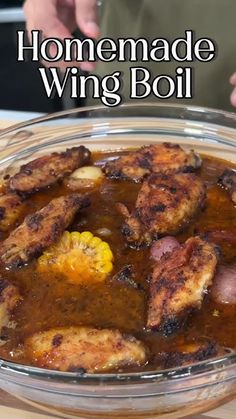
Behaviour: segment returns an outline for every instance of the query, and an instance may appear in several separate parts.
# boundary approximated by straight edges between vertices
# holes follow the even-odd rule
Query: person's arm
[[[24,4],[24,11],[26,18],[29,36],[32,30],[41,30],[44,38],[58,38],[63,40],[65,38],[72,38],[72,34],[78,27],[84,35],[90,38],[98,38],[100,32],[98,24],[97,13],[97,0],[26,0]],[[80,67],[82,70],[89,71],[94,68],[94,63],[80,63]],[[58,63],[62,67],[64,66],[62,62]],[[78,65],[78,63],[71,63],[71,65]]]
[[[230,82],[234,87],[234,88],[231,95],[231,104],[236,107],[236,73],[235,73],[231,76],[230,81]]]

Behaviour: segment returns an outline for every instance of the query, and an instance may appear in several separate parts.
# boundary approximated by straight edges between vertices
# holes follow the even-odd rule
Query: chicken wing
[[[206,360],[207,359],[214,357],[223,353],[214,342],[209,341],[205,342],[194,342],[182,344],[177,347],[176,350],[165,353],[164,358],[164,368],[171,368],[176,367],[185,366]]]
[[[136,201],[135,208],[130,214],[127,208],[122,204],[117,204],[117,208],[125,218],[125,222],[122,228],[122,232],[131,246],[138,247],[145,245],[149,245],[152,241],[164,235],[174,234],[181,230],[192,218],[199,208],[203,206],[205,198],[205,187],[200,178],[193,174],[181,173],[169,174],[171,175],[157,174],[151,175],[142,185]]]
[[[218,183],[227,189],[230,192],[232,201],[236,204],[236,170],[228,169],[226,169],[223,173],[219,179]]]
[[[155,144],[142,147],[136,151],[132,151],[127,155],[121,157],[114,161],[108,162],[105,167],[105,172],[109,178],[116,179],[129,179],[138,182],[142,181],[143,178],[151,173],[157,173],[184,172],[193,171],[201,166],[201,160],[199,156],[192,151],[188,152],[184,151],[178,144],[164,143],[162,144]]]
[[[10,227],[16,222],[18,218],[21,214],[24,207],[24,204],[21,197],[14,193],[7,193],[5,194],[0,196],[0,231],[7,231],[9,227]]]
[[[214,275],[217,263],[217,248],[198,237],[192,237],[186,241],[184,245],[163,256],[160,261],[155,267],[151,278],[150,287],[150,298],[149,302],[147,326],[148,328],[162,331],[167,335],[173,332],[176,328],[180,326],[189,314],[195,309],[200,309],[206,289],[211,285]]]
[[[1,335],[2,329],[8,325],[10,321],[11,315],[18,302],[22,299],[16,286],[15,286],[8,281],[6,280],[0,279],[0,337],[1,339]]]
[[[66,228],[70,225],[76,213],[81,209],[89,205],[89,200],[81,195],[76,193],[54,199],[46,206],[34,214],[27,216],[22,224],[10,234],[8,238],[2,243],[0,251],[0,257],[3,263],[9,267],[16,267],[24,264],[28,262],[34,257],[39,256],[43,251],[46,248],[57,241]]]
[[[30,162],[20,168],[20,171],[9,179],[9,186],[10,190],[26,194],[32,193],[44,188],[52,185],[71,173],[76,169],[88,163],[90,159],[91,154],[89,150],[83,146],[80,146],[69,149],[61,153],[53,153],[50,155],[41,157]]]
[[[27,339],[24,346],[27,355],[35,365],[40,367],[54,369],[62,371],[81,372],[95,373],[96,372],[106,372],[110,370],[116,370],[127,365],[144,365],[147,359],[147,353],[143,344],[131,336],[124,336],[117,330],[104,329],[100,330],[87,327],[70,327],[68,328],[59,328],[35,334]]]

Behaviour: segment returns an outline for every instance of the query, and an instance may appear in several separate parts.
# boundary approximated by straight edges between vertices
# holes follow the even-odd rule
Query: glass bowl
[[[236,393],[236,352],[230,351],[223,357],[215,358],[186,367],[141,373],[103,374],[93,374],[65,373],[16,364],[0,359],[0,387],[15,396],[59,417],[102,418],[150,418],[159,417],[176,418],[209,410],[233,398]],[[0,170],[9,173],[14,166],[43,154],[80,144],[86,144],[91,150],[119,149],[123,147],[134,147],[155,142],[171,141],[181,144],[186,148],[193,148],[198,151],[227,159],[236,163],[236,114],[194,107],[144,103],[146,104],[124,105],[118,108],[109,108],[99,107],[78,109],[47,116],[16,125],[0,133]]]

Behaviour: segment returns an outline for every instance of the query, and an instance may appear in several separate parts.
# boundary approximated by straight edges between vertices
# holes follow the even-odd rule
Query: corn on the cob
[[[70,282],[79,283],[93,281],[103,281],[112,270],[113,268],[112,259],[113,261],[113,255],[109,245],[98,237],[94,236],[91,232],[86,231],[81,233],[77,232],[70,233],[65,231],[60,240],[57,244],[52,246],[44,252],[42,256],[38,260],[38,269],[41,271],[50,270],[62,273],[67,277]]]

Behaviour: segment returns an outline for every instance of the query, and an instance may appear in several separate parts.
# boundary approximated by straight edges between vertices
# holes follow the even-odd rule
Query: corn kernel
[[[113,259],[113,255],[110,249],[111,248],[107,248],[107,249],[101,251],[101,255],[102,259],[107,260],[109,261]]]
[[[101,273],[107,274],[111,272],[113,267],[112,263],[110,262],[105,263],[100,269]]]
[[[94,248],[99,246],[99,245],[102,241],[101,239],[97,237],[93,237],[89,244],[90,244],[90,246]]]
[[[81,233],[80,232],[80,236],[82,240],[84,243],[88,243],[92,240],[93,236],[91,232],[86,231]]]
[[[101,242],[98,247],[99,251],[106,250],[106,249],[110,249],[110,248],[107,242],[101,241]]]

